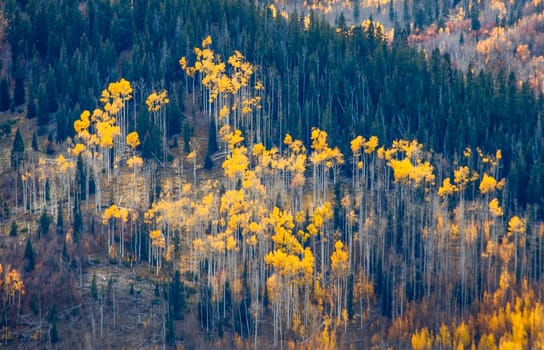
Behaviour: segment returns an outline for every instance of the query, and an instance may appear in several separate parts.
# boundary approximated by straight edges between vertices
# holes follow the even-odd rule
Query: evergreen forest
[[[281,1],[247,0],[97,0],[77,1],[3,0],[0,5],[0,344],[19,348],[40,348],[297,349],[409,348],[418,349],[519,349],[544,347],[544,96],[538,43],[509,43],[494,35],[501,27],[511,41],[525,23],[539,23],[543,1],[462,1],[392,0],[373,3],[351,1],[350,14],[327,17],[335,1]],[[431,38],[455,37],[456,48],[431,43]],[[453,30],[453,16],[466,11],[462,32]],[[470,40],[475,56],[467,54]]]

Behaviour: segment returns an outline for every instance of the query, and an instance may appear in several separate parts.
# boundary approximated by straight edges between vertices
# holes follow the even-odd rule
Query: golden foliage
[[[496,217],[499,217],[503,215],[503,210],[500,206],[497,198],[493,198],[489,203],[489,210],[492,215]]]
[[[140,146],[140,142],[138,133],[135,131],[133,131],[126,136],[126,143],[133,149],[135,149],[139,144]]]
[[[348,251],[344,248],[344,244],[340,241],[335,242],[335,250],[331,256],[331,265],[332,271],[337,277],[341,278],[346,276],[349,270]]]
[[[517,216],[514,216],[509,220],[508,225],[508,232],[511,234],[524,234],[526,230],[525,222]]]
[[[415,350],[428,350],[432,349],[433,339],[432,333],[430,333],[428,329],[425,327],[413,334],[411,339],[412,349]]]
[[[491,192],[495,190],[497,186],[497,182],[495,178],[484,173],[481,182],[479,186],[479,189],[482,194],[485,194]]]
[[[438,195],[443,198],[451,195],[458,191],[458,187],[450,183],[450,178],[445,178],[442,185],[438,190]]]
[[[143,160],[141,157],[137,156],[133,156],[127,160],[127,165],[129,168],[140,167],[143,165]]]
[[[128,211],[126,208],[122,208],[116,207],[118,206],[114,204],[104,210],[104,212],[102,216],[102,222],[104,225],[108,224],[109,220],[112,219],[119,219],[123,222],[127,222],[128,220]]]
[[[159,92],[152,92],[148,97],[146,100],[146,104],[148,108],[148,111],[152,112],[156,112],[160,110],[163,106],[169,103],[170,101],[168,97],[168,92],[165,90],[163,90]]]
[[[149,236],[151,240],[153,246],[163,249],[164,249],[166,245],[165,243],[165,239],[160,230],[152,230],[154,231],[150,231]]]

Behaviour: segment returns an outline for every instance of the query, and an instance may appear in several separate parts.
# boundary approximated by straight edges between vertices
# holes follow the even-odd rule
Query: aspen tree
[[[331,256],[330,260],[331,262],[331,270],[333,275],[336,280],[336,300],[335,304],[337,321],[338,319],[339,321],[343,310],[345,310],[347,306],[347,279],[350,267],[348,253],[345,248],[343,243],[340,241],[336,241],[335,246],[335,250]]]
[[[162,134],[163,154],[162,160],[165,165],[167,161],[167,157],[168,143],[167,136],[168,132],[167,127],[166,112],[163,107],[169,103],[168,92],[165,90],[158,92],[152,92],[146,100],[146,104],[149,112],[151,112],[152,117],[152,122],[154,125],[158,125],[159,129]]]
[[[124,141],[127,133],[128,113],[125,107],[127,101],[131,99],[133,90],[129,82],[122,78],[120,81],[109,84],[107,89],[103,90],[99,101],[103,104],[103,109],[97,108],[92,113],[86,109],[81,113],[80,118],[74,122],[74,127],[78,141],[74,147],[73,152],[78,154],[85,151],[87,162],[87,170],[92,170],[96,186],[95,206],[97,211],[101,207],[102,193],[101,189],[102,181],[102,172],[105,168],[108,180],[111,178],[111,149],[115,146],[122,153],[124,149],[125,145]],[[88,193],[89,185],[86,185]],[[120,142],[119,136],[122,137]]]
[[[25,286],[23,281],[19,273],[9,265],[6,265],[5,272],[1,263],[0,266],[0,292],[2,292],[2,298],[4,305],[4,311],[9,306],[14,306],[17,298],[17,311],[19,314],[21,303],[21,296],[25,294]],[[8,312],[4,313],[5,329],[6,333],[5,338],[7,341],[8,335],[7,313]]]

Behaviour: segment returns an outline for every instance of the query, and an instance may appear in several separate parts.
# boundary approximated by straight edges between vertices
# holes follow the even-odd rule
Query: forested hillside
[[[501,70],[474,62],[460,70],[449,54],[412,48],[414,26],[398,27],[390,38],[380,22],[367,18],[354,27],[339,19],[333,26],[316,12],[305,16],[284,13],[267,2],[206,0],[24,1],[7,0],[1,3],[0,40],[0,113],[2,156],[1,222],[4,232],[0,239],[1,342],[15,346],[118,348],[154,347],[319,348],[453,348],[542,347],[544,310],[542,304],[544,218],[543,95],[533,82],[516,76],[515,70]],[[422,29],[438,17],[431,13],[415,26]]]

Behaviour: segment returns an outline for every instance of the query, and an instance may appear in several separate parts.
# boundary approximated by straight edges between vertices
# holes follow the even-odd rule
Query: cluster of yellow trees
[[[255,135],[259,142],[261,138],[260,129],[260,118],[252,118],[252,114],[261,109],[261,93],[264,88],[260,81],[253,82],[254,66],[245,60],[244,56],[238,51],[229,57],[226,64],[210,47],[213,39],[209,36],[202,41],[201,48],[195,47],[194,52],[196,59],[194,65],[190,66],[186,57],[182,57],[179,62],[182,68],[189,77],[199,76],[200,87],[203,93],[203,106],[206,106],[205,111],[208,116],[214,119],[216,127],[220,129],[223,125],[231,125],[234,129],[245,128],[251,136]]]
[[[382,144],[376,136],[352,138],[350,155],[344,155],[338,147],[329,144],[327,132],[317,128],[312,129],[309,150],[302,141],[285,134],[282,146],[267,148],[261,141],[257,114],[263,89],[262,83],[252,81],[255,68],[237,51],[225,63],[210,48],[212,41],[208,36],[194,52],[197,60],[191,67],[183,57],[179,63],[189,77],[197,77],[206,98],[203,105],[209,117],[214,118],[226,154],[222,166],[224,178],[220,180],[197,179],[197,157],[193,152],[184,158],[193,162],[193,179],[177,174],[165,162],[160,184],[160,196],[148,202],[151,175],[138,153],[139,135],[130,129],[126,102],[132,98],[132,86],[125,80],[110,84],[101,97],[102,107],[92,111],[84,111],[74,125],[78,137],[66,156],[60,156],[54,161],[58,170],[58,199],[69,197],[75,170],[75,157],[81,157],[88,174],[92,174],[96,184],[95,209],[101,213],[110,257],[137,261],[146,240],[149,260],[159,274],[162,266],[183,271],[189,270],[211,290],[213,301],[226,299],[226,283],[231,287],[233,300],[242,300],[244,278],[250,281],[251,311],[255,338],[266,312],[265,302],[271,312],[275,345],[289,338],[332,347],[342,324],[346,330],[351,318],[359,317],[361,326],[370,319],[376,297],[383,298],[382,311],[394,319],[407,319],[410,326],[402,336],[411,340],[414,348],[484,344],[489,348],[514,343],[524,346],[538,346],[540,328],[536,326],[542,308],[536,296],[518,301],[513,300],[517,275],[525,276],[529,267],[525,247],[529,238],[527,232],[534,229],[525,217],[513,216],[507,219],[503,208],[505,180],[500,178],[501,151],[486,156],[480,149],[468,149],[449,164],[415,140],[395,140],[390,145]],[[489,306],[481,316],[494,318],[485,329],[483,319],[475,318],[456,324],[438,324],[410,321],[410,310],[419,302],[445,305],[439,313],[448,319],[463,319],[477,300]],[[146,102],[151,118],[166,131],[164,107],[169,101],[167,91],[151,92]],[[351,184],[341,174],[347,159],[353,165]],[[119,158],[109,159],[113,147],[126,159],[126,169]],[[477,342],[470,327],[477,322],[481,330]],[[5,290],[23,292],[4,281]],[[108,193],[113,202],[102,205]],[[128,182],[130,189],[119,184],[120,179]],[[40,181],[42,188],[48,175],[44,173]],[[381,286],[380,295],[374,295],[375,286]],[[379,277],[385,281],[372,285]],[[144,237],[136,233],[146,229]]]
[[[25,294],[25,287],[22,279],[19,273],[9,265],[4,268],[0,263],[0,292],[2,297],[4,312],[4,318],[5,326],[3,326],[0,335],[0,339],[7,340],[11,337],[11,333],[7,326],[7,308],[14,307],[17,302],[18,311],[21,304],[21,296]]]

